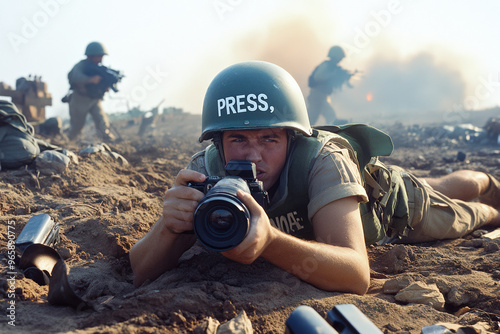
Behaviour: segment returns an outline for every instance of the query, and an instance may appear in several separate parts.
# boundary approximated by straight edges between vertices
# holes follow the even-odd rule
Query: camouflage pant
[[[87,115],[90,113],[94,122],[99,136],[103,139],[108,139],[110,131],[109,128],[110,127],[108,119],[101,105],[100,99],[96,99],[85,96],[78,93],[74,92],[69,102],[70,124],[69,138],[74,139],[79,135],[80,135],[85,124]]]
[[[489,213],[483,209],[482,204],[475,202],[467,202],[456,199],[451,199],[444,195],[434,190],[425,180],[414,177],[413,175],[402,170],[405,185],[409,200],[410,212],[410,224],[412,229],[407,237],[403,237],[403,241],[408,243],[423,242],[445,239],[452,239],[462,237],[487,223],[489,219]]]

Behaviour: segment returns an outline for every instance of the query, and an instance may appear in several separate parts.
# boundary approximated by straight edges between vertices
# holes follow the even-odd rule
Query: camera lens
[[[199,203],[195,211],[193,225],[195,233],[199,241],[208,248],[218,251],[222,251],[231,249],[237,246],[246,236],[248,232],[250,221],[250,212],[242,202],[237,198],[236,193],[239,188],[249,193],[248,186],[244,180],[238,177],[228,177],[222,179],[209,190],[204,198]]]
[[[231,226],[235,223],[235,218],[231,211],[224,209],[216,209],[210,213],[208,219],[208,223],[211,229],[219,233],[227,232]]]

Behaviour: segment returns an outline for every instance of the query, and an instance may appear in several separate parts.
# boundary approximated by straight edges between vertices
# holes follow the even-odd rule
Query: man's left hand
[[[265,211],[251,195],[242,191],[238,191],[237,196],[245,205],[249,209],[251,218],[249,230],[247,235],[243,241],[236,247],[230,250],[222,252],[224,256],[230,259],[243,264],[249,264],[253,262],[258,258],[273,239],[273,228]]]

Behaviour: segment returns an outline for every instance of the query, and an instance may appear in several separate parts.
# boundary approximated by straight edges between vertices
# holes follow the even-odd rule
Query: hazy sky
[[[212,78],[222,69],[236,62],[254,59],[271,61],[285,68],[296,78],[307,96],[307,76],[325,57],[330,45],[342,45],[348,55],[341,64],[347,69],[363,71],[352,83],[354,87],[336,94],[334,103],[341,116],[368,113],[384,114],[434,110],[444,112],[452,110],[489,108],[500,105],[500,0],[488,0],[473,2],[469,0],[374,0],[370,1],[284,0],[272,1],[256,0],[164,1],[86,0],[0,0],[2,11],[0,23],[0,80],[14,87],[17,78],[31,74],[42,76],[53,96],[53,106],[47,109],[48,117],[56,115],[67,117],[67,105],[59,101],[68,89],[67,73],[75,63],[82,59],[85,47],[90,41],[100,41],[107,47],[109,55],[104,58],[104,64],[124,72],[126,76],[118,86],[119,92],[106,95],[104,106],[108,112],[126,111],[128,107],[140,106],[145,111],[165,99],[162,107],[175,106],[191,113],[200,113],[204,93]]]

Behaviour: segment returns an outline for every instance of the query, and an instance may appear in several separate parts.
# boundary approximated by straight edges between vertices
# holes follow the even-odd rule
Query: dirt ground
[[[150,128],[142,138],[138,137],[139,120],[122,121],[113,123],[124,139],[108,146],[115,152],[123,156],[128,163],[102,153],[78,157],[78,164],[72,162],[63,173],[41,174],[34,166],[0,172],[1,270],[0,306],[7,314],[0,322],[0,332],[7,333],[203,333],[209,318],[224,323],[245,311],[255,333],[284,333],[287,316],[299,305],[310,305],[323,316],[337,304],[355,304],[383,333],[420,333],[424,326],[443,323],[484,328],[483,332],[498,332],[500,319],[500,241],[484,238],[481,231],[460,239],[413,245],[381,245],[368,248],[372,271],[370,291],[364,296],[340,293],[325,292],[299,280],[261,259],[248,266],[235,263],[198,245],[184,256],[179,266],[151,283],[135,289],[127,252],[148,231],[161,212],[163,194],[172,183],[178,171],[185,166],[192,154],[204,147],[196,141],[201,128],[199,115],[159,115],[154,128]],[[7,249],[7,222],[14,221],[17,235],[30,217],[46,212],[60,224],[61,243],[56,247],[69,268],[69,281],[76,294],[92,304],[95,310],[76,311],[70,307],[50,305],[47,301],[48,287],[39,285],[18,271],[15,281],[15,298],[9,297]],[[500,147],[456,142],[449,145],[398,145],[399,139],[395,137],[396,152],[384,161],[410,168],[418,175],[438,176],[457,169],[473,169],[487,171],[500,178]],[[439,310],[428,305],[403,303],[395,299],[398,289],[387,289],[387,281],[400,289],[412,282],[435,283],[446,300],[445,307]],[[76,153],[94,140],[92,126],[87,126],[85,138],[77,143],[68,143],[62,138],[45,138]],[[9,325],[8,308],[15,301],[15,326]],[[459,151],[467,154],[464,162],[455,159]]]

